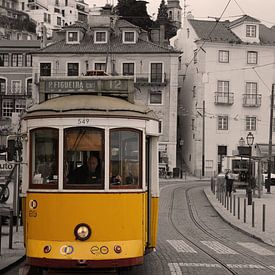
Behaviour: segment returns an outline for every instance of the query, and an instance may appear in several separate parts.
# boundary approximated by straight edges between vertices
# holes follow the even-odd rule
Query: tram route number
[[[82,119],[78,119],[77,122],[78,125],[85,125],[89,124],[90,119],[86,118],[80,118]]]

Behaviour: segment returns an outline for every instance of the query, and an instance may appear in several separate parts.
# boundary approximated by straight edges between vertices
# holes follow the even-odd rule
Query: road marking
[[[176,249],[177,252],[192,253],[197,253],[194,249],[185,242],[182,240],[167,240],[167,241],[172,247]]]
[[[180,267],[178,263],[168,263],[169,268],[172,275],[182,275],[182,273]]]
[[[180,263],[178,264],[182,267],[200,267],[215,268],[221,268],[221,265],[217,264],[203,263]]]
[[[227,267],[232,268],[243,268],[258,269],[264,269],[266,268],[260,265],[248,264],[227,264]]]
[[[216,241],[201,241],[201,243],[202,243],[219,254],[237,254],[239,253],[227,247]]]
[[[265,248],[264,248],[257,244],[252,242],[236,242],[240,245],[260,255],[265,256],[275,255],[275,253]]]

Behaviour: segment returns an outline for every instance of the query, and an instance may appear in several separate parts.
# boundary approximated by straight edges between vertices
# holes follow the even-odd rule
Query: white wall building
[[[241,136],[245,139],[248,133],[252,132],[254,138],[253,153],[258,144],[268,144],[269,136],[270,104],[272,85],[275,81],[275,30],[262,25],[259,20],[246,15],[234,21],[210,21],[196,20],[189,14],[175,40],[175,47],[183,52],[181,59],[181,69],[179,75],[179,84],[181,88],[179,96],[179,113],[180,137],[182,141],[182,153],[185,164],[189,167],[190,171],[198,176],[202,175],[211,176],[225,168],[232,168],[232,158],[224,158],[223,155],[234,156]]]

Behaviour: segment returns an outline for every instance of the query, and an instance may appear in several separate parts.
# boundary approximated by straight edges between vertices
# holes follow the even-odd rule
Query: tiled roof
[[[235,35],[228,27],[229,23],[229,21],[220,22],[212,21],[199,20],[189,19],[190,24],[191,24],[199,38],[203,40],[215,42],[224,42],[237,43],[241,43],[241,42],[240,38]]]
[[[41,41],[39,40],[0,40],[0,48],[39,48],[41,44]]]
[[[275,28],[269,28],[262,24],[260,24],[259,27],[259,32],[260,40],[261,44],[266,44],[270,45],[275,44]]]
[[[246,21],[251,22],[259,23],[261,22],[257,19],[247,15],[243,15],[243,16],[231,22],[230,23],[230,27],[240,24]]]
[[[75,23],[70,25],[64,26],[64,30],[65,29],[75,28],[73,29],[77,28],[82,28],[86,30],[90,28],[89,27],[88,24],[83,22],[78,21],[76,22]]]
[[[121,38],[117,37],[113,37],[109,47],[108,43],[102,44],[95,44],[92,36],[87,33],[83,39],[79,44],[67,44],[65,40],[62,40],[52,44],[43,49],[40,50],[36,53],[46,53],[50,54],[55,53],[98,53],[102,53],[106,54],[108,51],[112,53],[144,53],[179,53],[173,48],[169,48],[158,45],[151,42],[140,39],[138,39],[137,43],[133,44],[123,44]]]

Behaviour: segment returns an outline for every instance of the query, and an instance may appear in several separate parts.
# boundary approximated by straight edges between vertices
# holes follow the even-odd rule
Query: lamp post
[[[252,173],[251,160],[252,150],[252,146],[254,142],[254,137],[252,133],[250,132],[249,131],[246,138],[247,144],[249,147],[250,148],[249,152],[249,156],[248,173],[248,182],[247,191],[248,201],[248,205],[251,205],[252,203]]]

